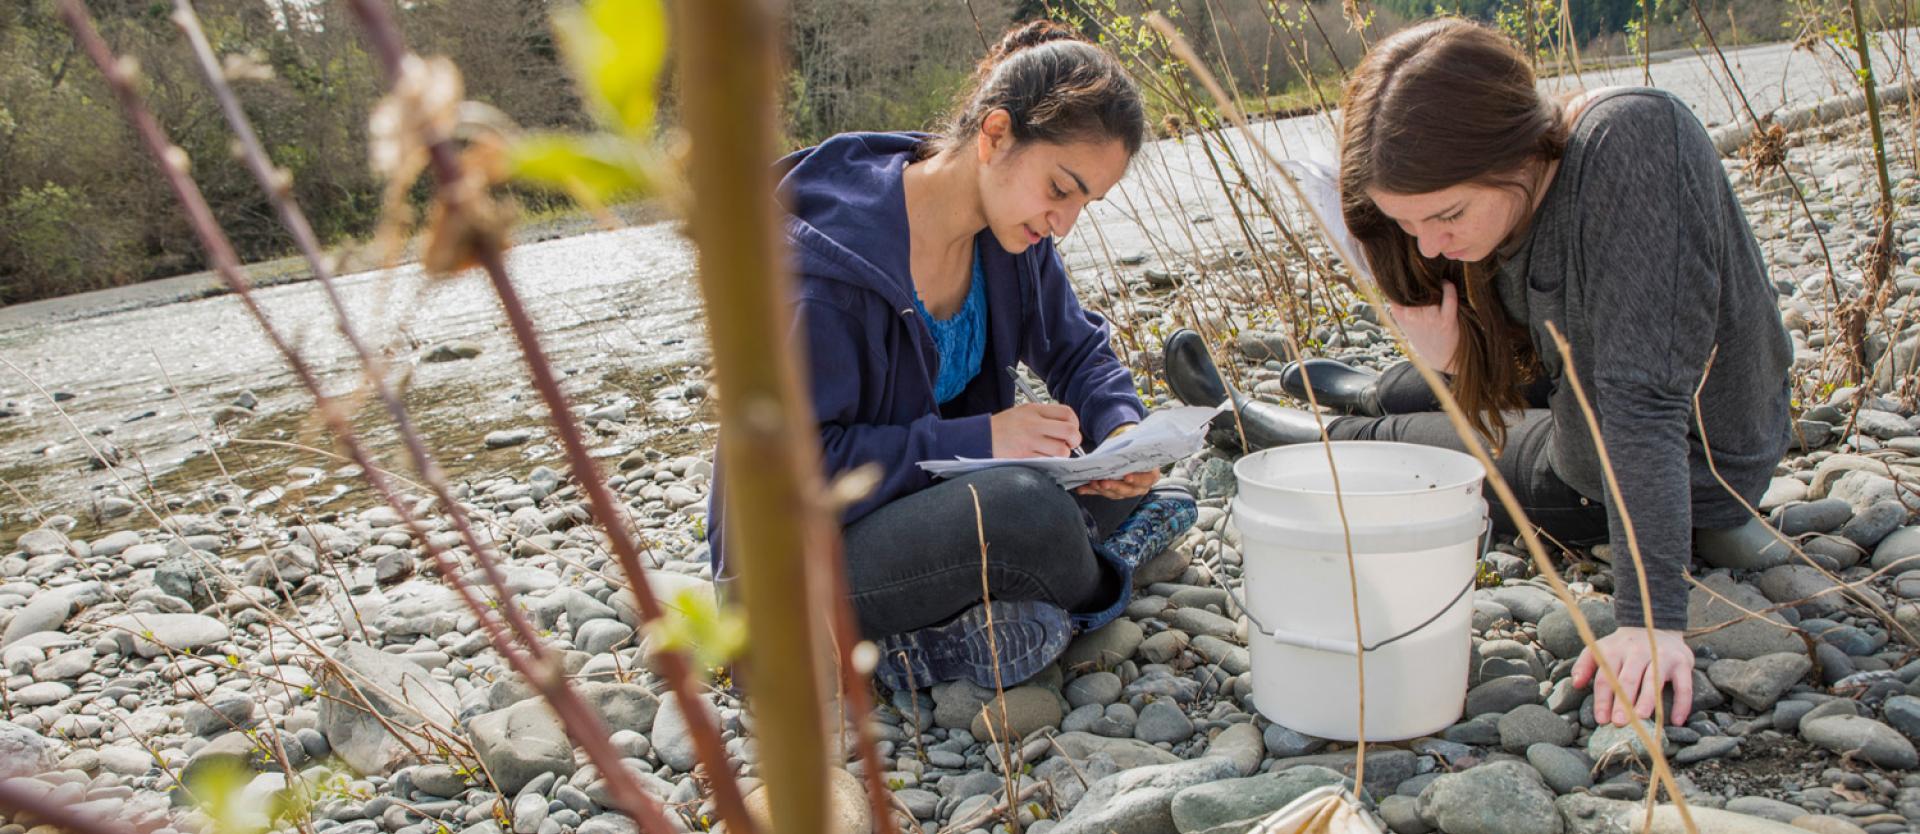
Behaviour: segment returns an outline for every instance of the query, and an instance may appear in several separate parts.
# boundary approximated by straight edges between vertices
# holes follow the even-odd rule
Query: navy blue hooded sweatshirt
[[[938,355],[931,334],[915,308],[902,173],[926,136],[901,133],[844,134],[780,160],[779,194],[789,213],[785,228],[798,283],[797,314],[792,340],[806,349],[811,394],[827,478],[871,462],[884,472],[877,489],[847,509],[841,522],[850,524],[885,504],[933,483],[916,464],[922,460],[992,456],[990,416],[1014,405],[1013,385],[1003,368],[1022,361],[1040,375],[1057,400],[1075,410],[1088,450],[1118,427],[1145,417],[1131,374],[1111,351],[1106,320],[1081,307],[1050,239],[1011,255],[984,229],[975,239],[986,283],[987,339],[980,372],[958,396],[942,406],[935,401]],[[717,474],[710,494],[708,536],[716,577],[725,577],[722,482]]]

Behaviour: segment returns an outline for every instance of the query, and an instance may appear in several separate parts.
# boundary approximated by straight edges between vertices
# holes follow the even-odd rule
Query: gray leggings
[[[995,599],[1046,601],[1072,612],[1103,603],[1117,595],[1120,575],[1095,555],[1090,534],[1103,537],[1124,521],[1141,499],[1119,501],[1070,494],[1047,477],[1020,467],[1000,467],[945,481],[888,503],[845,528],[844,549],[851,597],[864,636],[873,639],[942,622],[982,601],[981,530],[986,544],[987,581]],[[977,490],[979,509],[977,516],[973,497]]]

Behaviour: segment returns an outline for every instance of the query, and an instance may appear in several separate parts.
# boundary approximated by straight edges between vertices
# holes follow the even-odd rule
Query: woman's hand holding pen
[[[990,419],[993,456],[997,458],[1066,457],[1081,443],[1079,420],[1072,409],[1065,405],[1031,402],[1010,408],[995,414]]]

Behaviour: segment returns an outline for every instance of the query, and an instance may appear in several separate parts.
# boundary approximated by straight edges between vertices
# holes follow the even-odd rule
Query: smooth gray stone
[[[1178,756],[1132,738],[1106,738],[1086,733],[1063,733],[1053,738],[1059,754],[1077,762],[1086,760],[1097,754],[1105,756],[1123,771],[1141,767],[1174,763],[1182,761]]]
[[[1187,788],[1175,795],[1170,808],[1175,831],[1184,832],[1214,832],[1232,823],[1245,823],[1248,830],[1261,819],[1307,793],[1323,786],[1352,784],[1351,779],[1327,768],[1303,767],[1275,773],[1219,781]]]
[[[1822,683],[1829,686],[1836,684],[1857,672],[1852,658],[1839,648],[1824,641],[1817,641],[1815,645],[1815,659],[1819,667]]]
[[[1251,723],[1235,723],[1224,729],[1212,738],[1206,750],[1208,756],[1222,757],[1234,762],[1241,775],[1249,776],[1257,772],[1265,754],[1261,731]]]
[[[1159,834],[1176,829],[1171,809],[1175,796],[1185,788],[1232,778],[1236,775],[1233,763],[1224,759],[1210,758],[1130,769],[1101,779],[1090,786],[1083,797],[1052,831],[1052,834]]]
[[[36,732],[8,721],[0,721],[0,779],[36,776],[53,769],[58,746],[55,742]]]
[[[1740,622],[1712,633],[1691,638],[1687,641],[1696,651],[1707,649],[1722,658],[1750,659],[1777,652],[1806,652],[1805,644],[1788,628],[1785,619],[1777,612],[1765,616],[1771,623],[1750,619],[1745,611],[1757,611],[1770,607],[1770,602],[1754,588],[1738,583],[1725,574],[1714,574],[1701,579],[1702,588],[1696,587],[1689,593],[1688,629],[1705,629],[1736,621]],[[1742,610],[1719,600],[1707,588],[1746,610]]]
[[[1247,648],[1236,645],[1224,639],[1202,635],[1193,639],[1191,647],[1210,662],[1217,664],[1229,675],[1240,675],[1248,673],[1251,668],[1250,652]]]
[[[1137,652],[1138,657],[1149,663],[1170,664],[1184,652],[1191,641],[1186,633],[1177,629],[1170,629],[1153,635],[1144,640]]]
[[[21,534],[16,541],[16,547],[30,556],[43,556],[67,553],[71,544],[66,536],[58,530],[41,527]]]
[[[616,620],[603,618],[585,621],[576,627],[574,635],[574,646],[580,650],[592,654],[604,654],[620,646],[629,645],[634,638],[635,632],[634,628]]]
[[[1792,477],[1780,477],[1776,476],[1770,482],[1761,499],[1755,506],[1763,513],[1770,513],[1774,510],[1789,503],[1805,500],[1809,489],[1808,484]]]
[[[1574,659],[1584,647],[1571,615],[1564,606],[1556,606],[1541,617],[1537,631],[1539,643],[1558,659]],[[1617,629],[1614,608],[1610,601],[1590,598],[1579,600],[1579,608],[1593,630],[1595,638],[1604,638]]]
[[[572,746],[559,720],[542,700],[528,700],[504,709],[475,717],[468,726],[475,753],[485,765],[489,774],[502,791],[515,793],[544,774],[572,775],[575,770]]]
[[[1737,750],[1741,745],[1740,739],[1728,736],[1710,736],[1677,751],[1672,759],[1675,764],[1684,765],[1725,756]]]
[[[1898,769],[1911,769],[1920,764],[1920,758],[1911,742],[1888,725],[1868,718],[1853,716],[1828,716],[1802,723],[1802,734],[1807,740],[1826,749],[1841,753],[1853,752],[1859,758],[1877,766]]]
[[[606,725],[610,732],[629,730],[640,733],[646,733],[653,724],[661,703],[660,698],[642,685],[599,682],[588,682],[575,685],[575,689]]]
[[[322,682],[317,728],[324,734],[332,751],[361,773],[384,774],[411,758],[410,749],[389,733],[387,726],[418,727],[427,722],[442,727],[454,727],[460,698],[451,686],[434,678],[421,666],[363,644],[349,641],[336,650],[333,657],[353,686],[331,674]]]
[[[1854,515],[1853,508],[1845,500],[1827,498],[1801,504],[1789,505],[1776,512],[1774,522],[1782,534],[1791,537],[1812,533],[1829,533],[1837,530]]]
[[[1420,794],[1417,806],[1421,816],[1436,823],[1442,831],[1481,834],[1559,834],[1564,830],[1561,816],[1555,806],[1553,793],[1542,780],[1540,774],[1527,764],[1514,761],[1497,761],[1460,772],[1441,776]]]
[[[229,732],[215,738],[191,756],[180,773],[181,784],[190,785],[198,783],[209,774],[231,769],[243,772],[257,769],[265,763],[265,755],[247,734],[240,732]]]
[[[1920,698],[1903,694],[1890,697],[1882,706],[1882,717],[1885,722],[1910,740],[1920,738]]]
[[[1819,564],[1831,570],[1843,570],[1864,562],[1868,554],[1858,545],[1849,540],[1833,534],[1823,534],[1814,536],[1800,544],[1802,551]]]
[[[1175,744],[1185,741],[1194,734],[1193,722],[1179,706],[1165,701],[1156,701],[1147,705],[1140,713],[1135,732],[1135,737],[1149,743],[1166,743]]]
[[[35,594],[27,605],[13,614],[0,638],[0,648],[4,648],[31,634],[56,631],[62,627],[70,615],[73,607],[69,595],[57,589],[47,589]]]
[[[1409,744],[1410,749],[1418,755],[1435,757],[1447,764],[1453,766],[1470,765],[1469,758],[1476,762],[1481,758],[1471,746],[1438,738],[1427,737],[1415,740]]]
[[[1808,725],[1812,722],[1824,718],[1836,716],[1857,717],[1865,717],[1868,711],[1864,705],[1850,699],[1833,699],[1819,703],[1802,715],[1795,726],[1795,732],[1804,734]]]
[[[1111,672],[1101,671],[1080,676],[1067,684],[1063,693],[1070,705],[1077,708],[1089,704],[1107,705],[1118,700],[1123,686],[1119,677]]]
[[[1526,756],[1528,761],[1541,775],[1545,783],[1557,794],[1564,794],[1593,785],[1591,762],[1579,752],[1566,747],[1549,744],[1535,744],[1527,749]]]
[[[1812,668],[1812,661],[1803,653],[1775,653],[1750,660],[1726,659],[1715,661],[1708,669],[1708,675],[1715,687],[1756,711],[1763,712],[1771,708],[1777,700]]]
[[[1816,706],[1810,702],[1795,700],[1785,700],[1777,702],[1772,712],[1773,719],[1772,723],[1775,729],[1780,731],[1797,733],[1800,720]]]
[[[1534,745],[1541,744],[1564,746],[1573,743],[1577,735],[1577,727],[1545,706],[1534,704],[1527,704],[1514,708],[1498,720],[1502,749],[1509,753],[1523,754]]]
[[[1625,834],[1642,830],[1643,805],[1636,801],[1623,801],[1587,794],[1573,794],[1557,798],[1556,804],[1566,825],[1565,834]],[[1691,804],[1689,810],[1699,834],[1807,834],[1807,830],[1755,816]],[[1688,831],[1673,805],[1662,804],[1655,807],[1651,827],[1645,829],[1648,834],[1681,834]]]
[[[1026,738],[1045,728],[1059,726],[1064,714],[1060,696],[1055,690],[1041,685],[1030,684],[1006,689],[1004,701],[996,700],[971,722],[969,730],[976,739],[1004,738],[1009,732],[1018,738]],[[654,740],[657,747],[661,742],[657,736]]]
[[[1877,501],[1858,513],[1838,531],[1838,535],[1871,552],[1888,536],[1907,522],[1909,515],[1908,509],[1898,501]]]
[[[1505,606],[1487,599],[1475,598],[1472,617],[1472,628],[1477,633],[1484,632],[1494,626],[1501,621],[1513,619],[1511,611]]]
[[[969,729],[983,705],[994,698],[994,691],[964,680],[934,685],[931,692],[934,703],[934,722],[936,726],[947,729]]]
[[[1120,618],[1099,629],[1082,635],[1072,642],[1059,661],[1064,668],[1073,670],[1110,669],[1131,658],[1144,640],[1144,634],[1139,624],[1129,619]]]
[[[1632,727],[1602,724],[1593,731],[1587,742],[1587,754],[1595,761],[1604,765],[1628,761],[1646,761],[1648,757],[1646,747]],[[1674,745],[1664,732],[1649,725],[1649,729],[1661,744],[1663,753],[1670,756],[1674,751]]]
[[[1498,678],[1484,682],[1468,691],[1465,702],[1465,715],[1476,716],[1489,713],[1505,713],[1523,704],[1536,704],[1541,703],[1540,682],[1531,676],[1517,675]]]
[[[1290,758],[1310,754],[1324,747],[1327,741],[1302,734],[1278,724],[1270,724],[1263,733],[1263,740],[1268,753],[1277,758]]]
[[[1915,436],[1916,430],[1906,419],[1895,413],[1862,407],[1855,415],[1855,428],[1862,433],[1880,440],[1887,440]]]
[[[142,657],[150,658],[160,656],[168,651],[185,652],[211,647],[228,640],[230,633],[226,625],[209,616],[186,613],[135,613],[109,617],[101,622],[106,634],[124,647],[129,646]]]
[[[184,729],[196,736],[210,736],[229,731],[245,729],[251,725],[255,706],[253,698],[243,694],[227,691],[217,693],[205,699],[206,703],[193,703],[184,710],[182,718]]]
[[[1806,564],[1787,564],[1768,569],[1755,582],[1756,587],[1772,602],[1780,603],[1807,600],[1796,606],[1802,616],[1825,617],[1844,610],[1845,597],[1837,590],[1838,584],[1814,567]]]
[[[1377,794],[1389,793],[1399,784],[1415,776],[1417,756],[1409,750],[1369,746],[1366,759],[1366,789]],[[1271,772],[1281,772],[1298,767],[1323,767],[1351,776],[1358,761],[1353,748],[1341,751],[1281,759],[1272,764]]]
[[[1105,706],[1098,703],[1087,703],[1074,708],[1063,717],[1059,728],[1064,732],[1092,732],[1095,724],[1104,714]]]
[[[1399,795],[1394,795],[1382,799],[1379,805],[1379,816],[1393,834],[1429,834],[1435,829],[1419,816],[1417,809],[1417,798]]]
[[[1442,738],[1448,741],[1478,746],[1494,746],[1501,743],[1495,715],[1483,715],[1468,719],[1449,727],[1442,732]]]
[[[647,737],[651,742],[654,752],[661,762],[682,773],[691,772],[698,761],[688,720],[681,708],[678,699],[669,699],[659,705]],[[708,708],[702,700],[702,708]]]
[[[413,768],[409,771],[415,787],[427,794],[440,797],[456,798],[467,790],[467,780],[450,766],[443,764],[429,764]]]
[[[1503,586],[1484,593],[1492,600],[1508,608],[1515,618],[1524,623],[1538,623],[1547,612],[1561,604],[1551,591],[1531,585],[1519,584]]]
[[[1808,814],[1805,809],[1793,804],[1769,798],[1756,796],[1740,796],[1728,800],[1724,809],[1730,812],[1759,817],[1783,823],[1790,823],[1795,819]]]
[[[1870,565],[1877,570],[1886,568],[1899,563],[1901,569],[1920,569],[1920,547],[1920,525],[1903,527],[1892,532],[1882,539],[1873,552]]]
[[[1162,618],[1174,628],[1194,636],[1205,635],[1225,639],[1233,639],[1238,627],[1236,621],[1200,608],[1174,608],[1162,613]]]

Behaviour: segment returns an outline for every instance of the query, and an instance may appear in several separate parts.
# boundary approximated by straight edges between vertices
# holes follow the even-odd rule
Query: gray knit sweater
[[[1757,502],[1789,442],[1788,372],[1792,353],[1759,249],[1705,129],[1682,102],[1661,90],[1626,88],[1598,94],[1579,115],[1567,151],[1523,241],[1501,265],[1497,287],[1510,316],[1526,324],[1548,372],[1553,375],[1551,469],[1571,487],[1606,506],[1613,549],[1616,613],[1622,628],[1642,623],[1642,603],[1628,546],[1628,516],[1646,566],[1651,611],[1657,628],[1684,628],[1689,591],[1682,575],[1691,558],[1693,528],[1732,528],[1749,518],[1741,502]],[[1546,324],[1550,322],[1567,338],[1577,376],[1594,407],[1627,513],[1614,503],[1585,419]]]

